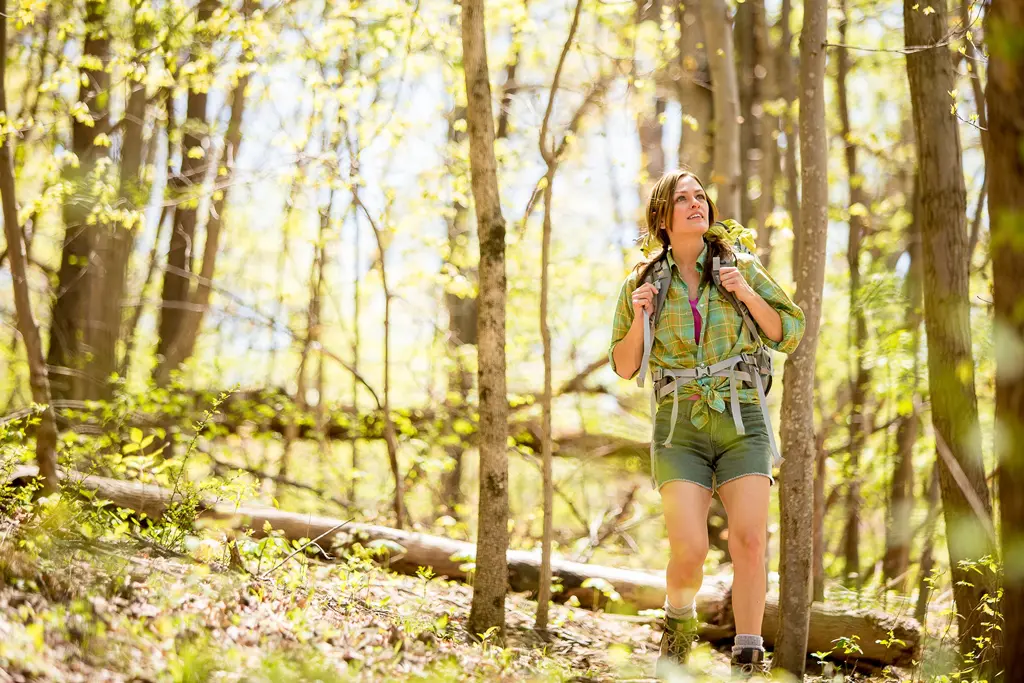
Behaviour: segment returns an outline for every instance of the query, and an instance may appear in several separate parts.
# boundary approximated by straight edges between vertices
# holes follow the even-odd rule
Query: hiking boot
[[[731,664],[731,671],[733,675],[742,678],[762,677],[768,678],[770,673],[770,669],[765,659],[765,652],[763,649],[751,647],[752,648],[744,648],[732,655]]]
[[[698,637],[697,632],[699,623],[697,618],[683,619],[674,619],[666,616],[664,624],[659,656],[656,665],[655,674],[656,678],[665,678],[685,665],[691,650]]]

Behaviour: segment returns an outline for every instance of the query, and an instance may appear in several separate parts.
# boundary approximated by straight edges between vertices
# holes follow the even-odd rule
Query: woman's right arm
[[[653,313],[654,301],[657,291],[652,284],[647,283],[635,289],[635,277],[629,277],[623,285],[616,308],[611,346],[609,355],[612,368],[623,379],[632,379],[639,371],[643,355],[643,341],[644,335],[642,310]]]

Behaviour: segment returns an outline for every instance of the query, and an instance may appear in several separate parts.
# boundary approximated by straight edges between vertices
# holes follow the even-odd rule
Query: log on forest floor
[[[251,529],[255,536],[263,536],[265,525],[282,532],[289,540],[312,539],[342,525],[334,535],[333,542],[342,545],[383,540],[398,544],[405,550],[390,559],[389,569],[413,575],[421,567],[430,566],[437,575],[464,581],[467,573],[460,567],[476,553],[474,543],[376,525],[349,523],[331,517],[283,511],[272,507],[237,505],[210,500],[204,501],[200,517],[227,521],[235,529]],[[834,651],[834,659],[862,662],[872,668],[882,665],[908,666],[921,654],[921,629],[913,618],[890,615],[881,611],[817,604],[812,605],[808,653],[837,650],[835,639],[857,636],[862,653],[853,656]],[[555,596],[562,601],[576,595],[583,607],[606,605],[608,597],[582,585],[588,579],[604,581],[618,593],[623,601],[641,609],[662,608],[665,597],[664,574],[557,560],[552,561],[552,575],[560,578],[564,590]],[[76,484],[119,506],[158,519],[173,500],[180,500],[180,495],[155,485],[85,475]],[[734,636],[730,599],[730,577],[707,577],[697,597],[698,614],[705,625],[701,633],[714,641]],[[510,549],[508,553],[509,585],[513,591],[537,591],[541,553]],[[773,645],[779,610],[777,596],[768,595],[764,620],[765,645]],[[15,468],[8,481],[23,481],[36,477],[38,470],[33,465]]]

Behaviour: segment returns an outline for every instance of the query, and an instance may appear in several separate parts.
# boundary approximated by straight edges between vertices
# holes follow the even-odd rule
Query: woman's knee
[[[754,528],[741,528],[739,529],[730,529],[728,541],[730,553],[736,563],[747,562],[757,564],[763,564],[767,546],[766,530]]]
[[[709,549],[707,536],[699,537],[684,539],[670,539],[670,550],[672,562],[677,565],[689,569],[697,569],[702,568]]]

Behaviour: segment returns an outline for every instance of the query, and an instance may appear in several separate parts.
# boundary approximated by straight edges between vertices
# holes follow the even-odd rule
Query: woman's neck
[[[698,258],[704,247],[703,235],[693,234],[689,235],[681,235],[674,238],[670,237],[670,241],[675,262],[680,268],[687,267],[695,267]]]

